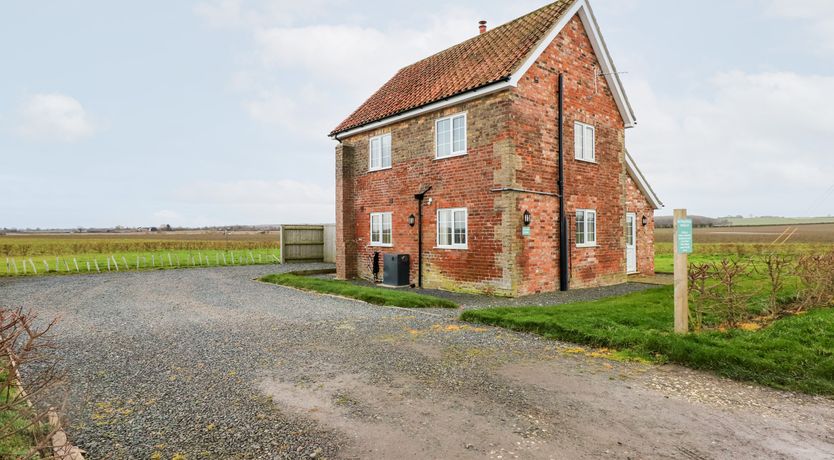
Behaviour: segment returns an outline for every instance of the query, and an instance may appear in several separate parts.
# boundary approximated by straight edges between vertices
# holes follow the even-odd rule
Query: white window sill
[[[590,160],[579,158],[575,158],[575,160],[580,162],[592,164],[598,164],[598,162],[594,159],[595,160]]]
[[[457,157],[464,156],[468,155],[468,151],[462,151],[464,152],[453,153],[448,155],[442,156],[437,156],[436,154],[435,160],[443,160],[445,159]]]
[[[595,243],[591,243],[593,244],[577,244],[576,247],[579,248],[593,248],[597,247],[597,244]]]
[[[393,244],[372,243],[371,243],[370,244],[371,247],[376,247],[389,248],[393,247]]]
[[[389,167],[371,168],[370,167],[368,171],[371,172],[382,171],[392,169],[392,166],[387,166]]]
[[[435,246],[434,249],[449,250],[468,250],[468,246]]]

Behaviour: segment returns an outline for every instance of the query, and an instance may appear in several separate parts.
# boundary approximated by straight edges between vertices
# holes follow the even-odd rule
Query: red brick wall
[[[496,229],[501,226],[502,209],[496,203],[497,194],[491,191],[494,185],[492,171],[501,160],[500,146],[506,137],[509,93],[504,92],[486,96],[452,108],[435,112],[387,126],[378,130],[359,134],[343,140],[353,151],[350,173],[353,188],[350,200],[343,205],[355,219],[353,226],[356,258],[352,263],[358,276],[369,279],[371,275],[371,263],[374,252],[387,253],[406,253],[411,255],[411,281],[417,283],[417,226],[411,228],[407,223],[409,214],[419,215],[414,195],[430,185],[432,189],[426,196],[423,211],[423,266],[424,286],[451,289],[463,289],[508,293],[511,287],[505,272],[499,265],[504,246]],[[435,160],[435,122],[439,117],[467,112],[467,155]],[[436,213],[439,208],[468,208],[468,250],[436,249]],[[385,133],[392,134],[392,169],[369,172],[369,138]],[[370,217],[371,212],[392,212],[393,230],[393,247],[375,247],[370,245]],[[338,273],[349,273],[349,269],[340,269]],[[347,214],[340,218],[346,223]]]
[[[516,173],[520,188],[556,191],[558,138],[558,73],[564,73],[564,122],[565,184],[566,206],[569,220],[571,287],[619,283],[625,281],[625,203],[624,126],[620,113],[604,77],[594,77],[601,70],[580,18],[574,17],[521,80],[514,93],[512,130],[517,152],[522,158],[521,169]],[[535,209],[531,238],[523,238],[518,258],[524,282],[521,290],[525,293],[558,289],[558,199],[526,195],[520,198],[519,209],[527,207]],[[593,248],[579,248],[575,246],[575,211],[584,208],[597,210],[597,246]],[[574,124],[575,120],[595,126],[595,164],[576,160],[574,149]]]
[[[348,144],[339,144],[336,148],[336,253],[337,277],[343,279],[349,279],[357,277],[355,226],[355,215],[353,198],[356,194],[353,177],[354,171],[355,150]]]
[[[413,195],[432,185],[424,211],[424,286],[519,295],[558,289],[558,198],[551,196],[557,192],[557,81],[560,70],[565,76],[565,127],[566,204],[569,220],[571,287],[578,287],[625,282],[625,223],[627,178],[624,160],[624,123],[604,77],[596,77],[599,67],[593,49],[580,20],[575,16],[519,82],[518,87],[344,139],[343,157],[350,148],[352,161],[336,162],[347,171],[337,172],[337,195],[344,201],[336,223],[349,232],[344,236],[355,244],[354,249],[340,249],[357,255],[353,261],[347,254],[338,259],[353,267],[339,268],[340,276],[370,277],[370,260],[374,251],[411,254],[411,282],[417,282],[417,230],[406,225],[409,214],[418,215]],[[468,155],[435,161],[434,146],[434,122],[438,117],[467,111]],[[448,207],[468,207],[469,250],[436,249],[436,209]],[[370,137],[391,132],[392,136],[392,169],[368,173],[368,146]],[[575,248],[575,209],[588,208],[597,210],[597,247]],[[376,248],[369,245],[369,213],[393,211],[393,248]],[[592,124],[596,130],[596,163],[589,163],[574,159],[574,120]],[[638,263],[641,270],[647,266],[652,247],[653,225],[638,229]],[[526,209],[533,215],[530,237],[522,237],[522,214]],[[503,187],[542,192],[492,191]],[[351,187],[339,186],[339,178],[349,178]]]
[[[650,275],[654,274],[654,208],[645,196],[640,190],[630,176],[626,177],[627,212],[632,212],[636,214],[636,219],[637,269],[639,273],[646,275]],[[647,219],[647,226],[642,226],[642,219],[645,215]]]

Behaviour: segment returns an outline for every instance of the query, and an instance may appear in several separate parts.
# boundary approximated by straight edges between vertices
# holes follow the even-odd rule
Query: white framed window
[[[465,113],[455,115],[438,119],[435,126],[436,138],[436,158],[440,159],[453,156],[464,155],[467,153],[467,114]]]
[[[371,246],[381,246],[388,247],[392,246],[392,212],[386,212],[382,213],[370,213],[370,240]]]
[[[595,129],[593,126],[579,122],[575,122],[574,126],[575,144],[575,158],[582,161],[595,162]]]
[[[595,210],[583,209],[578,209],[576,212],[576,247],[592,247],[596,246],[596,242],[597,214]]]
[[[370,139],[369,148],[369,153],[370,163],[369,168],[371,171],[391,168],[391,134],[386,134],[374,137]]]
[[[454,208],[450,209],[438,209],[437,214],[437,246],[440,248],[455,249],[466,249],[468,238],[468,212],[466,208]]]

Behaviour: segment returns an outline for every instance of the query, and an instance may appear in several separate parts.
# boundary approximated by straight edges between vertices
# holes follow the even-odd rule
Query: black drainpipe
[[[564,172],[564,143],[563,139],[564,129],[564,78],[561,72],[558,78],[558,139],[558,185],[559,207],[559,226],[560,230],[559,247],[559,278],[560,291],[569,291],[569,256],[568,225],[567,216],[565,211],[564,184],[565,177]]]
[[[413,195],[418,202],[418,282],[417,284],[418,288],[422,288],[423,258],[423,249],[422,251],[423,235],[422,228],[423,200],[425,196],[432,188],[432,186],[428,186],[423,192]]]

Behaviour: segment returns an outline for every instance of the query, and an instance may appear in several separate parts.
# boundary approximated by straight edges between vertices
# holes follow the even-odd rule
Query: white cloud
[[[184,222],[183,216],[179,213],[171,210],[164,209],[154,213],[153,216],[154,222],[159,225],[169,225],[178,226]]]
[[[18,132],[25,137],[34,140],[73,142],[89,137],[94,134],[97,128],[80,102],[73,97],[57,93],[42,93],[30,96],[23,104],[20,110],[20,123],[18,127]]]
[[[336,83],[343,87],[366,93],[375,89],[389,78],[400,68],[477,34],[476,23],[472,18],[479,17],[469,9],[453,8],[431,17],[427,25],[414,27],[394,26],[390,29],[355,25],[315,25],[300,27],[273,26],[255,28],[254,35],[264,66],[297,71],[320,82]]]
[[[242,25],[244,21],[242,6],[242,0],[216,0],[216,1],[197,4],[194,8],[194,12],[205,20],[210,25],[216,27],[236,27]]]
[[[772,0],[767,9],[767,11],[770,15],[774,16],[807,21],[814,36],[815,40],[815,45],[820,45],[828,51],[834,51],[834,1],[828,0]]]
[[[344,0],[271,1],[217,0],[213,0],[197,4],[193,11],[205,20],[210,26],[219,27],[263,26],[279,24],[288,25],[300,20],[310,18],[324,13],[345,2]]]
[[[289,94],[278,87],[268,90],[262,91],[244,103],[244,107],[252,119],[262,123],[284,127],[296,135],[302,135],[313,138],[322,138],[340,119],[343,114],[335,113],[332,109],[332,100],[313,85],[306,85]]]
[[[295,25],[300,21],[306,21],[332,9],[343,1],[316,0],[304,2],[245,3],[240,0],[219,0],[212,3],[201,4],[195,11],[211,24],[241,27],[253,40],[253,60],[230,76],[230,87],[242,95],[244,107],[253,120],[282,128],[292,133],[320,139],[400,68],[471,36],[477,33],[475,14],[468,9],[448,8],[412,25],[387,23],[369,25],[353,24],[330,25],[325,23]]]
[[[198,209],[207,216],[204,220],[214,222],[227,222],[231,220],[237,222],[276,223],[289,223],[288,220],[295,220],[299,223],[322,223],[333,222],[335,215],[335,206],[333,200],[336,191],[331,187],[324,187],[317,184],[292,180],[267,181],[263,180],[243,180],[224,182],[194,182],[175,191],[175,199],[187,204],[192,208]]]
[[[834,132],[830,128],[834,123],[834,77],[800,75],[791,72],[753,74],[736,71],[718,74],[709,80],[705,94],[712,94],[709,98],[657,96],[646,82],[630,82],[630,91],[639,119],[639,126],[626,134],[632,151],[668,206],[714,210],[719,213],[781,213],[794,215],[834,213],[831,203],[807,206],[834,183]]]

